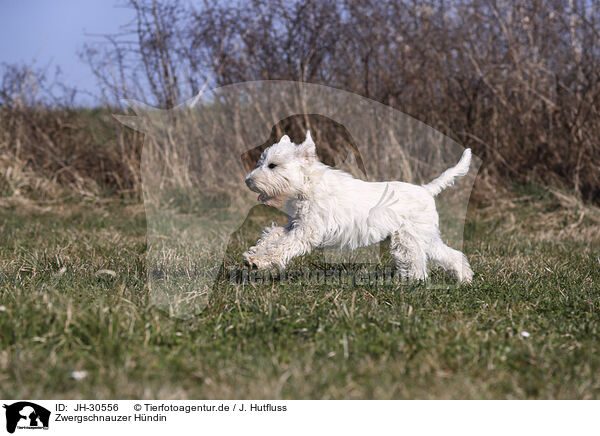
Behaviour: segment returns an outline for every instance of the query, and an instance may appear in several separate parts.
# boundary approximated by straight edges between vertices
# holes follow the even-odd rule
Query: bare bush
[[[63,88],[56,90],[61,82],[49,81],[44,71],[34,70],[26,66],[4,65],[0,72],[0,194],[5,197],[18,196],[46,199],[70,193],[95,197],[110,192],[138,195],[139,183],[140,135],[122,127],[112,117],[110,108],[98,109],[87,109],[75,107],[73,103],[74,94]]]
[[[313,82],[346,89],[393,106],[429,124],[474,150],[484,160],[485,170],[496,181],[536,181],[566,187],[585,199],[597,201],[600,195],[600,119],[598,111],[600,96],[600,5],[582,0],[565,0],[514,2],[495,0],[432,1],[390,1],[348,0],[341,2],[326,0],[222,2],[197,8],[181,3],[136,0],[128,3],[137,11],[137,21],[126,36],[110,36],[110,44],[88,48],[88,59],[100,77],[114,89],[128,90],[120,95],[135,96],[164,107],[174,105],[174,99],[193,95],[207,86],[219,86],[242,81],[283,79]],[[122,72],[121,76],[99,67],[99,59],[117,60],[109,67]],[[138,83],[141,71],[150,93],[130,84]]]
[[[59,102],[46,88],[57,85],[40,72],[5,66],[0,73],[1,146],[4,162],[13,160],[56,181],[86,192],[112,191],[139,192],[140,134],[127,131],[109,119],[110,107],[119,108],[121,98],[135,98],[166,109],[208,88],[252,80],[292,80],[322,84],[347,90],[392,106],[428,124],[475,151],[483,160],[483,171],[490,184],[533,181],[570,190],[585,201],[600,201],[600,4],[583,0],[532,0],[517,2],[502,0],[416,1],[326,0],[206,2],[197,7],[188,2],[156,0],[129,0],[125,4],[135,10],[135,20],[119,34],[107,36],[86,46],[81,53],[102,85],[105,109],[94,111],[74,109],[70,92],[61,91],[68,99]]]

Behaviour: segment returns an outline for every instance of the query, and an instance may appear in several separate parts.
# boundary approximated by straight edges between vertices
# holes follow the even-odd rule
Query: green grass
[[[467,225],[465,248],[476,274],[473,284],[453,289],[426,289],[421,285],[327,285],[306,287],[295,281],[237,285],[221,278],[205,310],[188,320],[171,318],[151,304],[146,284],[146,218],[140,205],[113,202],[64,205],[59,207],[16,207],[0,209],[0,396],[4,398],[376,398],[600,398],[600,330],[600,252],[597,240],[561,234],[561,220],[553,230],[538,224],[539,219],[555,212],[541,200],[539,205],[520,205],[512,210],[513,225],[506,225],[509,212],[492,216],[474,209]],[[75,370],[87,370],[87,377],[77,381],[69,376]],[[115,275],[96,273],[102,269],[114,271]],[[583,220],[580,226],[594,225]],[[310,265],[311,258],[299,262]]]

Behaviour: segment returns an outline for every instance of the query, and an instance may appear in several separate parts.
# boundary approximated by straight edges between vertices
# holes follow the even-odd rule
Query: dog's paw
[[[249,267],[252,267],[253,265],[253,258],[255,253],[252,250],[253,246],[252,248],[242,254],[242,256],[244,260],[244,264]]]
[[[262,257],[257,255],[256,252],[251,249],[244,253],[243,252],[244,264],[251,268],[255,268],[260,270],[272,268],[272,264],[266,259]]]

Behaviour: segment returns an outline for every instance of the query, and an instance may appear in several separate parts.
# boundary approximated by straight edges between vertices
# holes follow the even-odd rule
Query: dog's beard
[[[287,196],[284,194],[279,194],[271,196],[262,193],[258,195],[258,201],[262,203],[263,204],[274,207],[279,207],[286,203]]]

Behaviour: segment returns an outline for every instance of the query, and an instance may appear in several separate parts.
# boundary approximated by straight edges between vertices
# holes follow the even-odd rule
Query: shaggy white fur
[[[454,273],[461,282],[471,282],[473,273],[464,254],[447,246],[440,237],[439,218],[433,197],[454,183],[455,178],[467,175],[472,151],[466,149],[457,165],[447,170],[430,183],[420,186],[402,182],[366,182],[341,171],[332,168],[318,161],[314,142],[307,130],[306,139],[300,145],[294,144],[286,134],[279,142],[264,150],[255,169],[246,176],[246,185],[257,194],[260,202],[271,205],[281,204],[285,200],[290,221],[285,227],[273,226],[266,228],[258,243],[243,254],[246,264],[261,269],[276,267],[282,270],[292,258],[305,254],[316,248],[354,249],[378,243],[390,236],[390,252],[402,277],[419,280],[427,279],[427,262],[432,262]]]

